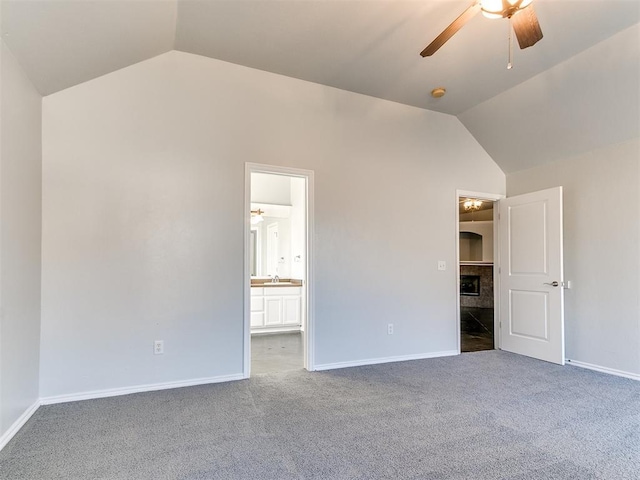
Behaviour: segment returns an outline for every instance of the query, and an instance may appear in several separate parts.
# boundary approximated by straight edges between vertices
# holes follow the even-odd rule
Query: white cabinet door
[[[264,297],[258,296],[253,295],[250,299],[251,312],[250,319],[250,323],[251,327],[264,327]]]
[[[250,326],[253,327],[263,327],[264,325],[264,312],[260,311],[262,312],[251,312],[250,319]]]
[[[250,311],[253,312],[262,312],[264,309],[264,297],[258,296],[252,296],[250,299]]]
[[[272,325],[282,325],[282,297],[265,297],[264,301],[265,313],[265,325],[269,326]]]
[[[300,325],[301,300],[300,296],[284,296],[283,299],[283,324],[290,325]]]

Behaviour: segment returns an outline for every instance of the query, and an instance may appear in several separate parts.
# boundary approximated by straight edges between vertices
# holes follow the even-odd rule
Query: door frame
[[[246,162],[245,167],[244,231],[244,257],[243,280],[244,303],[243,358],[243,378],[250,378],[251,360],[250,302],[251,287],[250,262],[249,253],[250,243],[251,173],[261,173],[303,178],[306,186],[305,219],[306,232],[305,245],[306,249],[305,258],[306,279],[302,287],[304,292],[303,307],[305,312],[302,331],[304,355],[303,356],[304,368],[309,371],[315,371],[315,341],[314,314],[315,310],[314,287],[313,243],[314,233],[314,172],[310,170],[279,166]]]
[[[494,288],[494,349],[500,349],[500,323],[499,308],[495,308],[500,305],[499,271],[500,265],[498,227],[500,219],[499,200],[506,198],[506,195],[490,193],[469,191],[458,189],[456,191],[455,215],[456,225],[455,229],[456,273],[456,317],[457,347],[458,354],[461,354],[461,327],[460,294],[460,249],[459,237],[460,231],[459,208],[459,201],[460,197],[470,197],[485,201],[490,201],[494,202],[493,224],[494,242],[493,246],[494,254],[493,274]]]

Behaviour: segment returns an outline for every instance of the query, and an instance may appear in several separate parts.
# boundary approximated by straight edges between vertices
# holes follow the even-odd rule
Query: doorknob
[[[554,281],[550,283],[545,282],[544,285],[548,285],[550,286],[557,287],[559,286],[559,282],[558,281]]]

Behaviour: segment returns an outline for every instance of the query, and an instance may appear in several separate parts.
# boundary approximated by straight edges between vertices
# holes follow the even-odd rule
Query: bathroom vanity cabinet
[[[271,331],[276,331],[299,330],[301,323],[301,308],[302,286],[262,286],[260,287],[251,287],[251,333]]]

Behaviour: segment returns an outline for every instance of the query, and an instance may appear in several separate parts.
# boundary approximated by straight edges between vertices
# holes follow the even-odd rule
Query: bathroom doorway
[[[494,267],[495,250],[494,233],[494,203],[496,199],[478,195],[458,193],[458,249],[459,271],[459,326],[460,352],[471,352],[495,349],[496,345],[494,277],[496,273]]]
[[[313,172],[274,166],[247,164],[245,188],[246,219],[245,238],[245,290],[244,377],[301,369],[313,370],[313,330],[311,304],[311,247]]]

